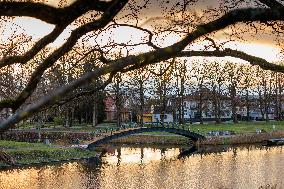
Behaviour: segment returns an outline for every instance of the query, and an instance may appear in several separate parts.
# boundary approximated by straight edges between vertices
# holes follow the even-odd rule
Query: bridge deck
[[[92,143],[88,145],[89,150],[90,149],[95,147],[106,143],[114,139],[115,139],[131,135],[139,133],[148,132],[166,132],[175,134],[183,136],[191,139],[194,141],[201,140],[199,139],[204,139],[205,137],[197,133],[192,132],[188,130],[185,130],[181,128],[153,127],[142,127],[137,128],[129,128],[117,131],[112,131],[107,133],[103,136],[101,136],[97,138]]]

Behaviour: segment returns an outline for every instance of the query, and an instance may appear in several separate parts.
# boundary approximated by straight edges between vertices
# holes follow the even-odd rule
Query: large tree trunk
[[[181,81],[180,85],[181,84],[180,98],[181,102],[180,100],[181,112],[181,118],[180,123],[183,124],[184,122],[184,96],[185,86],[184,88],[185,84],[185,80],[184,76],[182,76]]]
[[[221,123],[221,106],[222,108],[221,99],[221,84],[222,83],[218,82],[218,87],[217,102],[217,115],[218,119],[217,117],[219,123]]]
[[[166,93],[166,85],[165,81],[162,81],[162,92],[161,90],[162,95],[161,97],[162,101],[162,105],[160,117],[161,123],[163,127],[164,125],[165,120],[166,108],[167,104]]]
[[[259,108],[261,113],[262,119],[263,120],[265,120],[264,109],[264,104],[263,100],[264,101],[262,96],[263,96],[259,85],[258,87],[258,95],[259,99],[258,97],[259,104]]]
[[[231,101],[232,115],[232,119],[234,123],[237,123],[238,121],[237,117],[237,113],[236,104],[237,106],[236,99],[236,88],[233,84],[231,87],[230,95],[231,97]]]
[[[117,116],[116,114],[117,120],[117,127],[121,127],[122,120],[121,119],[121,109],[119,108],[117,108]]]
[[[73,123],[73,121],[74,109],[72,108],[68,108],[67,112],[66,113],[66,118],[65,127],[72,127]]]
[[[93,127],[97,126],[98,122],[97,107],[97,103],[95,102],[94,101],[93,110],[92,125]]]
[[[281,95],[282,90],[281,83],[280,79],[281,75],[278,75],[276,72],[276,76],[275,91],[275,108],[276,120],[280,121],[281,119],[282,121],[282,116],[281,103],[282,105],[281,99],[282,93]]]
[[[218,91],[217,93],[216,87],[214,84],[213,89],[213,99],[214,111],[215,123],[217,124],[221,123],[221,119],[220,114],[221,113],[220,106],[220,95]]]
[[[144,102],[145,104],[144,99],[144,92],[143,81],[139,81],[139,86],[140,84],[139,88],[140,104],[139,112],[140,116],[140,126],[143,127],[144,123],[143,117],[144,111]]]
[[[265,121],[268,122],[269,122],[269,104],[268,99],[269,101],[268,97],[269,97],[267,86],[265,80],[264,83],[265,81],[264,88],[264,103],[265,117]]]
[[[247,120],[248,121],[250,121],[250,107],[249,96],[249,92],[247,87],[246,92],[246,105],[247,111],[246,112],[247,116],[246,114]]]
[[[203,114],[202,116],[203,112],[203,96],[202,87],[200,87],[201,90],[199,92],[199,101],[198,106],[199,118],[200,124],[203,124]]]
[[[178,121],[181,125],[183,122],[183,118],[182,117],[184,116],[182,116],[184,112],[183,111],[182,105],[182,101],[181,97],[178,97],[178,113],[179,111],[178,117]]]
[[[121,127],[122,120],[121,119],[122,113],[121,109],[122,111],[122,98],[121,89],[120,85],[122,81],[121,75],[119,74],[118,74],[115,79],[115,97],[116,113],[116,119],[117,127]]]
[[[282,75],[278,77],[278,82],[277,80],[278,85],[277,87],[279,92],[278,93],[278,114],[280,122],[282,119],[283,121],[282,112],[282,90],[281,77]]]

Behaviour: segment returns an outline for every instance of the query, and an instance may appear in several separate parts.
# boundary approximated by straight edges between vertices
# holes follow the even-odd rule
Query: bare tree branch
[[[72,100],[80,97],[94,94],[96,91],[103,90],[106,86],[112,82],[113,76],[116,74],[111,73],[107,80],[105,81],[99,86],[92,89],[88,90],[81,91],[68,97],[62,99],[54,103],[56,106],[60,106],[66,104],[68,102],[72,101]]]
[[[140,62],[134,66],[133,62],[138,56],[133,56],[126,58],[122,58],[118,60],[113,62],[106,66],[85,74],[80,78],[72,82],[65,86],[61,87],[51,94],[39,100],[38,102],[31,105],[18,112],[0,124],[0,133],[5,131],[12,125],[16,124],[21,120],[33,114],[38,111],[45,106],[49,106],[53,104],[61,98],[67,93],[71,92],[74,89],[84,84],[90,83],[94,79],[92,78],[97,78],[108,73],[114,73],[118,72],[122,70],[128,66],[133,65],[132,70],[140,68],[153,63],[153,62],[146,61]],[[282,66],[271,63],[263,59],[253,56],[247,54],[243,52],[238,51],[229,49],[222,51],[188,51],[177,53],[177,56],[184,57],[201,56],[222,57],[229,56],[243,59],[249,62],[253,65],[258,65],[263,68],[280,71],[280,72],[284,73],[284,67]]]
[[[19,63],[24,64],[26,63],[33,58],[36,54],[50,43],[54,41],[63,31],[65,29],[65,25],[63,26],[56,26],[52,32],[39,40],[32,48],[23,55],[19,56],[10,56],[6,57],[1,60],[0,61],[0,68],[4,67],[8,65],[11,65],[15,63]]]
[[[106,11],[112,3],[98,0],[78,0],[74,2],[74,3],[67,7],[61,8],[57,8],[47,5],[41,3],[25,2],[0,2],[0,16],[27,16],[39,19],[43,21],[51,24],[60,25],[64,25],[71,22],[83,14],[91,10],[102,11]]]
[[[275,0],[259,0],[260,2],[271,8],[276,8],[283,7],[283,4],[282,4]]]
[[[51,105],[56,101],[61,98],[67,93],[84,84],[89,83],[94,79],[106,74],[119,72],[129,67],[136,69],[151,64],[167,60],[175,57],[185,49],[187,45],[193,42],[197,39],[207,34],[224,29],[228,26],[241,22],[248,22],[257,21],[261,22],[272,21],[284,21],[284,7],[271,8],[250,8],[236,9],[228,12],[219,18],[206,24],[199,25],[196,30],[190,33],[182,40],[170,46],[164,48],[160,48],[150,52],[140,54],[136,56],[132,55],[112,61],[104,66],[92,72],[87,73],[80,78],[56,90],[51,94],[41,99],[37,102],[29,106],[18,112],[0,124],[0,132],[7,130],[10,126],[15,124],[21,120],[38,111],[45,106]],[[73,31],[70,38],[60,48],[55,51],[48,57],[42,63],[33,74],[28,84],[19,96],[15,99],[8,103],[4,101],[0,102],[0,107],[3,107],[3,104],[7,104],[12,108],[16,109],[23,104],[28,97],[32,94],[45,70],[51,66],[63,55],[72,49],[72,48],[80,37],[88,32],[105,27],[122,8],[126,4],[127,0],[121,1],[117,1],[112,4],[99,20],[84,25]],[[283,72],[283,67],[268,62],[260,58],[248,55],[244,53],[226,49],[224,52],[223,56],[231,56],[244,59],[255,65],[259,65],[263,68],[280,71]],[[220,51],[215,54],[221,56]]]
[[[28,2],[0,2],[0,16],[29,16],[40,19],[48,23],[55,24],[56,26],[52,32],[44,37],[40,40],[27,52],[23,55],[19,56],[10,56],[6,57],[0,61],[0,68],[9,65],[16,63],[24,64],[33,58],[36,54],[50,43],[54,41],[63,31],[67,26],[77,18],[81,16],[91,10],[103,11],[107,11],[110,6],[111,6],[113,1],[107,2],[96,0],[77,0],[71,5],[67,7],[63,8],[57,8],[46,5],[45,4]]]
[[[256,65],[265,70],[277,71],[278,72],[284,73],[284,66],[268,62],[267,60],[254,56],[246,54],[246,53],[237,50],[233,50],[228,48],[222,51],[220,50],[210,51],[183,51],[177,54],[177,57],[191,57],[195,56],[206,57],[227,57],[225,56],[237,58],[244,60],[248,62],[252,65],[254,66]]]
[[[56,50],[43,61],[37,68],[33,73],[27,85],[21,93],[15,99],[4,102],[0,101],[0,109],[5,108],[11,108],[15,110],[19,108],[33,92],[37,86],[45,70],[52,66],[58,59],[66,53],[70,51],[80,37],[89,32],[95,30],[99,29],[106,26],[114,17],[124,6],[127,2],[127,0],[120,1],[116,0],[102,16],[99,20],[86,24],[73,31],[68,39],[61,47]]]

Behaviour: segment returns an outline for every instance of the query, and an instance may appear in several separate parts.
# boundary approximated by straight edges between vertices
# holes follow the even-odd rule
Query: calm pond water
[[[134,147],[124,147],[111,149],[108,154],[104,157],[102,165],[96,165],[91,162],[74,162],[48,166],[26,168],[6,170],[0,171],[0,189],[41,189],[74,188],[78,189],[83,188],[122,189],[136,189],[140,188],[155,189],[210,188],[243,188],[247,189],[260,188],[284,188],[284,147],[275,147],[267,148],[251,146],[247,147],[222,148],[218,149],[208,147],[188,156],[178,157],[182,149],[171,147],[166,148]]]

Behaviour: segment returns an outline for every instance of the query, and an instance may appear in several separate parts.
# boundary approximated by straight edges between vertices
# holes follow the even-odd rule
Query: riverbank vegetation
[[[194,132],[196,132],[207,136],[207,139],[198,143],[201,145],[217,145],[224,144],[228,145],[239,144],[247,144],[258,143],[271,138],[284,137],[284,123],[279,121],[272,121],[270,122],[241,122],[237,124],[228,123],[224,124],[189,124],[179,125],[180,128],[189,129]],[[73,148],[60,145],[54,141],[50,144],[21,142],[0,140],[0,149],[14,158],[16,164],[42,163],[46,162],[59,161],[75,158],[93,157],[99,154],[95,151],[90,151],[83,149]],[[155,132],[153,133],[144,133],[115,140],[111,143],[142,144],[167,144],[182,145],[192,143],[187,138],[169,133],[159,132]],[[70,129],[54,127],[52,131],[59,132],[54,134],[59,134],[68,138],[69,134],[76,136],[73,140],[78,138],[80,142],[84,143],[83,138],[81,141],[80,136],[87,136],[88,133],[92,134],[95,131],[101,130],[103,131],[107,129],[109,130],[115,128],[113,124],[104,124],[95,128],[91,126],[85,125]],[[235,135],[229,136],[209,136],[209,132],[213,131],[231,131],[235,133]],[[6,165],[3,161],[0,165]],[[81,132],[76,135],[76,131]],[[261,133],[256,132],[261,130]],[[33,127],[29,127],[30,130]],[[23,129],[27,131],[27,128]]]
[[[200,133],[206,135],[211,131],[232,131],[236,133],[236,134],[240,134],[255,133],[260,130],[263,132],[282,131],[284,131],[284,121],[272,121],[268,122],[241,122],[233,124],[233,123],[213,124],[193,124],[195,125],[186,124],[185,126],[189,128],[191,131]]]
[[[237,134],[251,133],[255,133],[258,129],[266,132],[279,131],[284,131],[284,121],[272,121],[268,122],[262,121],[252,121],[248,122],[230,123],[231,122],[217,124],[213,123],[193,124],[186,123],[184,124],[177,124],[180,128],[184,127],[186,129],[190,129],[191,131],[200,133],[206,135],[211,131],[233,131]],[[49,123],[43,125],[41,129],[43,131],[58,131],[65,132],[63,131],[70,132],[86,132],[105,131],[113,129],[118,129],[114,123],[104,123],[100,124],[95,127],[91,125],[85,124],[79,124],[72,127],[64,127],[61,125],[56,125]],[[36,124],[25,124],[18,127],[17,130],[21,130],[36,129]],[[133,125],[125,124],[126,127],[133,127]],[[152,125],[145,124],[144,126],[151,127]],[[172,128],[172,123],[168,125]],[[164,125],[168,127],[167,123]]]
[[[108,132],[118,129],[114,124],[109,123],[105,123],[97,126],[98,127],[93,127],[90,125],[80,125],[75,127],[69,128],[62,127],[46,128],[45,127],[39,130],[31,127],[27,128],[13,130],[5,133],[0,136],[4,140],[10,140],[31,142],[40,141],[44,139],[49,139],[51,143],[77,144],[86,141],[90,141],[99,136],[103,135]],[[269,122],[240,122],[236,124],[231,123],[215,124],[214,123],[208,124],[187,124],[173,125],[176,127],[185,129],[197,133],[201,134],[205,136],[213,136],[222,135],[222,132],[227,131],[231,135],[246,135],[263,134],[267,133],[271,135],[276,132],[281,133],[284,129],[284,121],[271,121]],[[168,142],[176,144],[183,142],[188,140],[183,140],[180,136],[176,136],[170,133],[162,132],[152,132],[150,133],[146,133],[138,134],[134,137],[123,139],[115,140],[120,142],[133,140],[136,143],[154,143],[152,142],[164,143]],[[133,127],[133,125],[126,125],[126,127]],[[167,127],[172,127],[172,125],[164,125]],[[144,138],[149,138],[149,140],[145,141]],[[144,125],[150,127],[153,125]],[[278,135],[282,138],[284,136]],[[140,135],[141,137],[136,136]]]
[[[67,147],[51,145],[47,145],[40,143],[14,142],[16,141],[6,141],[0,140],[0,149],[7,154],[13,159],[14,164],[27,164],[44,163],[76,159],[88,157],[93,157],[99,154],[95,151],[91,151],[84,149]],[[0,167],[8,164],[0,159]]]

